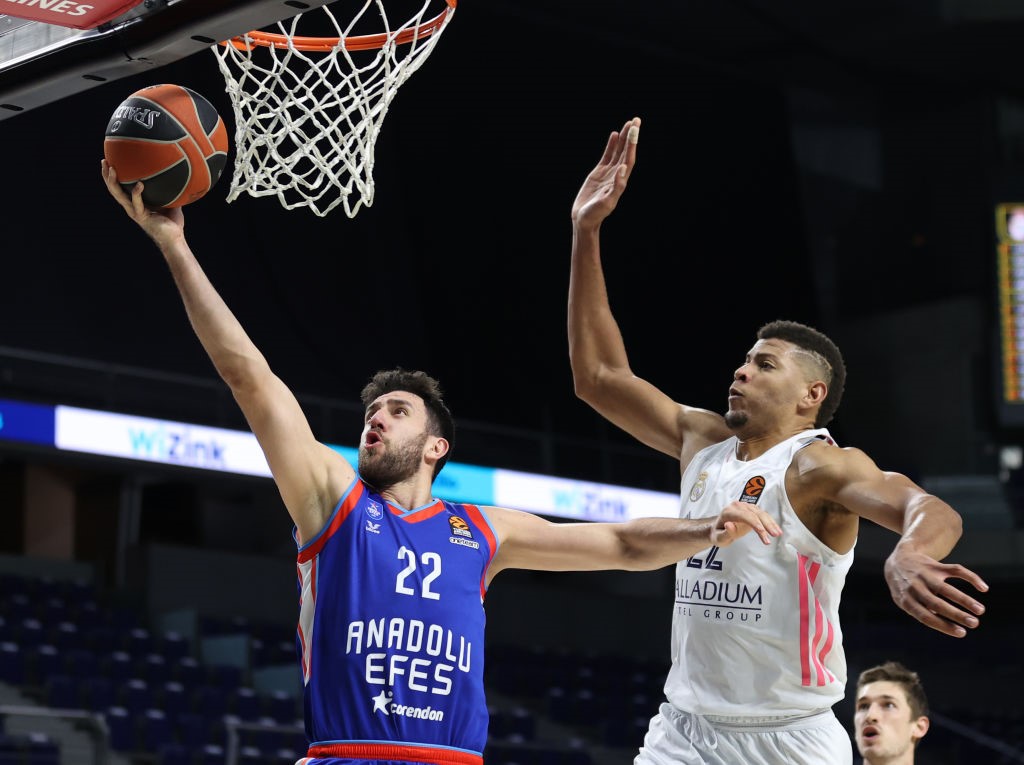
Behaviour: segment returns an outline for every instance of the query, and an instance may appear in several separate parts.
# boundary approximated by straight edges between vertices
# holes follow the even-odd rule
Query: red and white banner
[[[34,0],[0,0],[0,14],[66,27],[81,29],[92,29],[125,13],[144,1],[142,0]]]

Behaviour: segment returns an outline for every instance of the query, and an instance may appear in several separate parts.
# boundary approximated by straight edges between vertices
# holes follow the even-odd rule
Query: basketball
[[[147,207],[155,209],[179,207],[196,201],[206,194],[218,180],[227,160],[228,140],[225,124],[213,105],[201,95],[185,87],[167,84],[146,87],[133,93],[116,108],[107,126],[104,143],[104,157],[117,173],[119,183],[129,193],[138,181],[144,182],[143,201]]]

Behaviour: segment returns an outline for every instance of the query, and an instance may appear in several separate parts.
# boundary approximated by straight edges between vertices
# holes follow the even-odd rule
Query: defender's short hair
[[[828,390],[827,394],[821,405],[815,421],[815,427],[823,427],[832,419],[839,405],[845,388],[846,376],[846,368],[841,352],[835,343],[823,333],[809,326],[794,321],[778,320],[764,325],[758,330],[757,339],[766,339],[775,338],[789,342],[815,356],[820,363]]]

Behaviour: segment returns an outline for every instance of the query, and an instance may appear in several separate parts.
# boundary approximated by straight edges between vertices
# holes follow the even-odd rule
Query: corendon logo
[[[444,711],[429,706],[421,707],[392,703],[393,693],[390,691],[381,691],[378,695],[372,698],[374,712],[380,712],[387,716],[395,715],[440,722],[444,721]]]

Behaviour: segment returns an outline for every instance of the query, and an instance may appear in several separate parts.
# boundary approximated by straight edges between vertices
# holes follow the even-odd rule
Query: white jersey
[[[753,503],[776,519],[783,533],[766,546],[751,532],[726,548],[712,547],[677,564],[672,636],[672,664],[665,687],[666,697],[677,709],[697,714],[733,717],[802,715],[828,708],[844,697],[846,666],[838,615],[841,591],[853,558],[853,550],[841,555],[824,545],[799,520],[785,491],[785,474],[796,452],[819,438],[834,443],[825,429],[804,432],[778,444],[756,459],[741,461],[736,457],[737,439],[733,437],[698,452],[682,476],[681,518],[715,517],[733,500]]]

